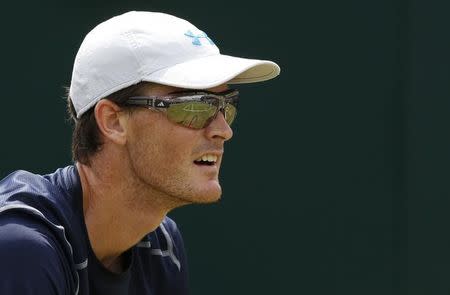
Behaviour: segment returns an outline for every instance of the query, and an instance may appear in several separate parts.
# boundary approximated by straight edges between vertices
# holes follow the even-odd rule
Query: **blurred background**
[[[67,120],[64,87],[69,86],[73,61],[78,48],[86,33],[101,21],[129,10],[163,11],[187,19],[209,35],[225,54],[275,60],[283,71],[278,78],[264,83],[241,86],[242,98],[233,140],[227,144],[221,178],[224,192],[222,202],[209,206],[192,206],[178,209],[171,213],[184,235],[190,266],[191,294],[221,294],[450,294],[450,241],[448,230],[450,223],[450,142],[448,133],[450,122],[450,19],[448,15],[450,3],[444,1],[392,0],[362,1],[351,0],[287,1],[186,1],[118,0],[59,1],[43,0],[25,2],[9,1],[2,4],[1,63],[0,178],[19,168],[44,174],[71,163],[70,149],[71,127]]]

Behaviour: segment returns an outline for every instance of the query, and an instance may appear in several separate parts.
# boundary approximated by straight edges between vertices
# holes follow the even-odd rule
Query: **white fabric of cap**
[[[219,54],[219,49],[206,34],[187,21],[168,14],[153,12],[142,12],[132,11],[112,18],[100,24],[87,34],[80,47],[75,59],[69,93],[78,118],[101,99],[117,91],[140,82],[145,81],[183,88],[194,89],[207,89],[226,83],[232,84],[257,82],[272,79],[280,73],[280,67],[272,61],[242,58]]]

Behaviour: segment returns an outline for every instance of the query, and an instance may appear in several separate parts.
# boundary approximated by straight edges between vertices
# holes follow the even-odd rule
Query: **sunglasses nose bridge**
[[[213,104],[216,108],[216,109],[212,117],[208,120],[210,124],[211,121],[216,119],[219,112],[221,112],[225,118],[226,113],[225,112],[226,103],[225,99],[221,97],[217,97]]]
[[[225,111],[226,103],[225,99],[222,97],[216,99],[219,101],[217,103],[218,106],[216,107],[218,108],[217,113],[220,111],[221,112],[225,115]]]

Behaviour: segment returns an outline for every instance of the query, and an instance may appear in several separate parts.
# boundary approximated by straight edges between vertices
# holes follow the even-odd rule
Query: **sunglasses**
[[[232,124],[236,116],[238,104],[239,94],[238,90],[234,89],[230,89],[219,93],[206,91],[176,92],[163,96],[142,96],[130,97],[125,103],[125,105],[132,106],[141,106],[153,109],[165,109],[168,119],[173,122],[192,129],[201,129],[207,127],[216,117],[220,110],[229,126]]]

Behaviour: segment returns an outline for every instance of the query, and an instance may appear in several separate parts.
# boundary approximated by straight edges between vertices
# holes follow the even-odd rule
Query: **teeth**
[[[217,162],[217,158],[219,158],[215,155],[209,154],[205,155],[204,155],[200,158],[196,160],[199,161],[204,161],[213,162]]]

